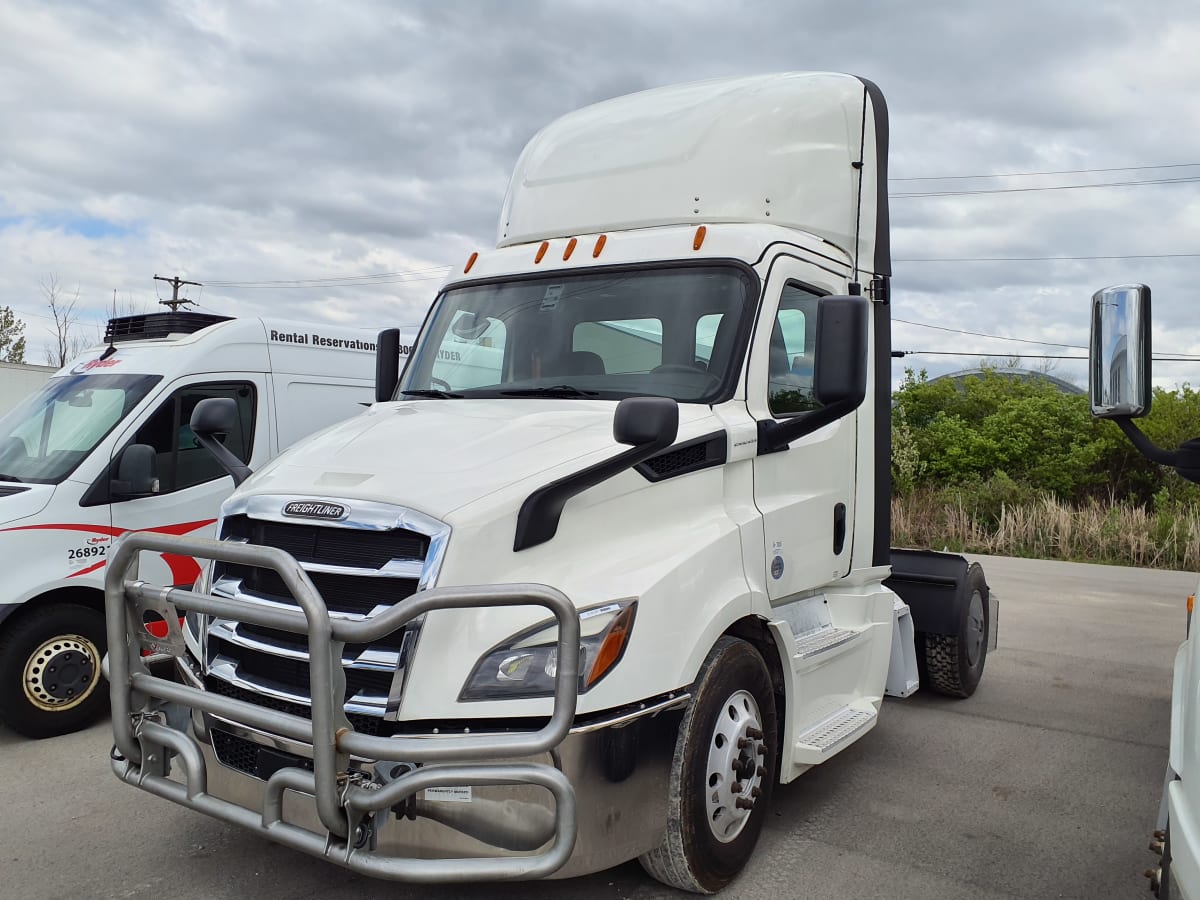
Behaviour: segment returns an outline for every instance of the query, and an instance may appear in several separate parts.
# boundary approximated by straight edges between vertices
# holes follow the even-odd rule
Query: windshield
[[[553,277],[467,286],[446,291],[439,299],[400,384],[398,397],[581,397],[612,400],[641,394],[670,397],[682,402],[713,402],[728,392],[736,378],[756,297],[755,276],[735,266],[684,266],[599,273],[556,273]]]
[[[40,390],[0,419],[0,481],[59,483],[68,476],[127,413],[143,399],[152,386],[161,379],[155,375],[80,374],[53,378]]]

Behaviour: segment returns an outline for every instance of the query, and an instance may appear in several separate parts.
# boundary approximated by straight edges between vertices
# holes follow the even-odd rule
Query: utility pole
[[[169,306],[173,313],[180,307],[194,302],[186,298],[181,300],[178,295],[181,286],[186,285],[203,286],[198,282],[193,282],[180,279],[178,276],[171,278],[162,277],[155,274],[153,279],[165,282],[172,285],[173,289],[173,296],[171,301],[161,300],[159,304]]]

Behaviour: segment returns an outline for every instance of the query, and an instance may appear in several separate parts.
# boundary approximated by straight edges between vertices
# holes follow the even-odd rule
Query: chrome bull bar
[[[563,867],[574,847],[577,830],[575,792],[567,777],[555,767],[543,764],[482,762],[552,753],[569,733],[577,704],[580,624],[577,611],[564,594],[545,585],[521,584],[434,588],[420,592],[367,620],[333,619],[301,564],[278,548],[133,532],[118,539],[110,556],[105,586],[110,692],[114,738],[113,770],[123,781],[196,810],[256,832],[272,840],[372,876],[401,881],[449,882],[542,878]],[[355,731],[344,712],[345,678],[341,663],[343,644],[376,641],[431,610],[537,604],[558,618],[558,657],[552,715],[538,731],[422,738],[369,736]],[[553,844],[539,855],[440,859],[423,859],[377,854],[370,846],[377,816],[428,788],[461,785],[534,785],[554,795]],[[308,635],[311,719],[208,692],[150,674],[140,651],[186,653],[178,612],[182,610]],[[268,778],[262,811],[253,811],[208,793],[206,763],[198,740],[185,730],[167,725],[173,703],[312,746],[313,770],[283,767]],[[271,569],[280,575],[300,610],[255,605],[179,588],[156,587],[133,579],[138,553],[146,550]],[[312,795],[325,834],[283,821],[283,796],[289,791]],[[402,761],[420,766],[383,785],[372,782],[350,766],[350,758]],[[150,636],[144,623],[161,618],[168,630],[166,639]],[[172,760],[184,770],[183,784],[168,777]]]

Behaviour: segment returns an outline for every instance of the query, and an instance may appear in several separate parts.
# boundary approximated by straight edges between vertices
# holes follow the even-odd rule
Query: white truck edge
[[[569,877],[637,858],[654,878],[687,891],[716,892],[749,861],[778,783],[786,783],[863,737],[875,726],[885,694],[905,698],[922,682],[958,698],[973,694],[995,640],[997,608],[980,568],[955,555],[890,549],[890,337],[886,106],[875,84],[846,74],[794,73],[677,85],[622,97],[568,114],[535,135],[519,158],[502,211],[496,250],[473,253],[440,289],[402,374],[395,331],[381,333],[376,405],[358,418],[306,441],[254,474],[223,504],[217,541],[139,534],[121,539],[106,580],[115,773],[124,782],[355,871],[394,880],[439,882]],[[168,551],[212,559],[195,591],[142,584],[137,557]],[[147,648],[177,656],[177,681],[148,673],[138,657]],[[212,431],[230,409],[213,400],[193,427]],[[171,625],[166,640],[145,634],[147,616]]]
[[[1191,439],[1172,451],[1155,446],[1133,421],[1149,413],[1152,404],[1151,291],[1145,284],[1123,284],[1102,289],[1092,296],[1089,353],[1089,394],[1092,416],[1114,421],[1144,457],[1172,469],[1189,482],[1200,483],[1200,439]],[[1158,825],[1150,848],[1161,856],[1160,864],[1150,871],[1152,892],[1162,900],[1200,900],[1200,644],[1189,637],[1194,599],[1200,591],[1200,585],[1187,600],[1186,634],[1174,658],[1168,763]]]

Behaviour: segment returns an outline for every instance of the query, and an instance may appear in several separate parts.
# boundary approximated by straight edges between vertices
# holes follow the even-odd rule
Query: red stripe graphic
[[[122,529],[109,526],[68,523],[61,523],[20,526],[0,529],[0,533],[5,532],[49,530],[75,531],[117,537],[130,531],[136,531],[179,536],[215,523],[216,518],[207,519],[143,529]],[[191,585],[201,573],[200,567],[193,558],[166,553],[159,554],[170,568],[174,584],[184,584]],[[95,571],[105,566],[108,560],[101,560],[95,564],[70,574],[68,578],[78,577]]]

